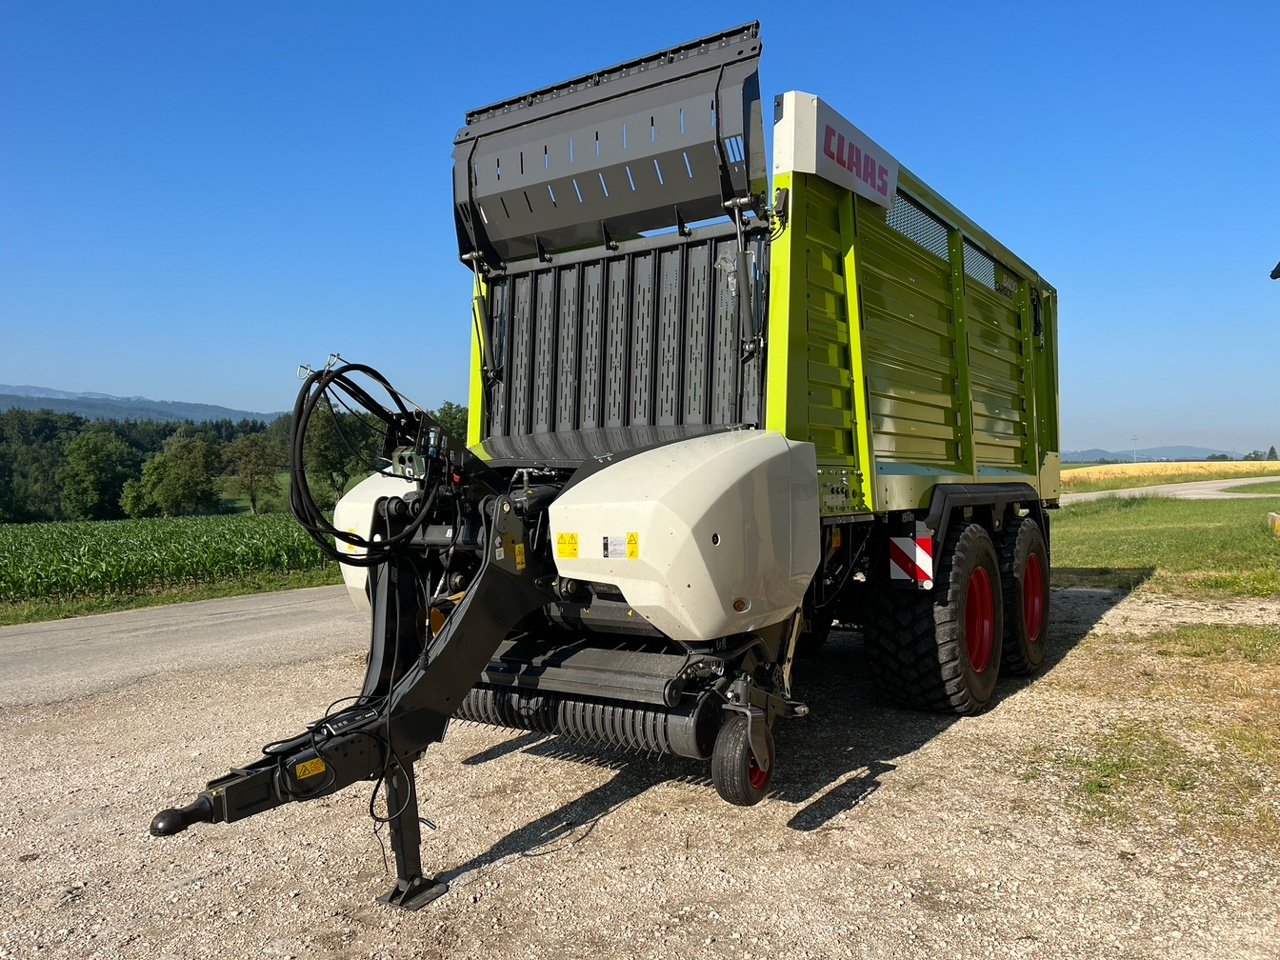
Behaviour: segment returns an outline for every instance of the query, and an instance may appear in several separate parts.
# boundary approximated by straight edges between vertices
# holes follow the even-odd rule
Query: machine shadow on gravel
[[[880,786],[882,776],[895,770],[900,758],[914,752],[962,718],[887,707],[876,694],[864,657],[861,639],[857,631],[835,631],[823,649],[797,662],[794,678],[796,694],[811,707],[810,717],[778,729],[779,755],[786,758],[770,797],[799,806],[786,825],[797,831],[813,831],[857,806]],[[675,780],[713,789],[701,763],[676,757],[635,755],[534,733],[523,733],[462,761],[469,765],[482,764],[519,751],[555,761],[579,763],[616,770],[616,777],[499,840],[490,850],[443,875],[448,881],[513,855],[534,856],[585,839],[600,820],[651,787]],[[1028,687],[1053,670],[1113,607],[1153,573],[1150,569],[1104,572],[1128,588],[1071,587],[1053,590],[1050,641],[1044,667],[1034,676],[1002,679],[994,710],[1003,698]],[[1072,571],[1067,582],[1090,582],[1091,570]]]
[[[889,707],[878,697],[864,659],[861,641],[856,632],[834,632],[824,649],[798,663],[794,682],[813,712],[806,721],[780,729],[778,740],[790,762],[773,795],[787,801],[804,805],[787,824],[795,830],[814,830],[857,805],[879,787],[881,775],[896,769],[896,759],[915,751],[963,717],[954,715],[926,713]],[[1153,573],[1149,568],[1106,572],[1127,585],[1124,589],[1079,588],[1053,589],[1049,643],[1044,664],[1033,677],[1002,677],[992,709],[998,709],[1001,699],[1026,688],[1052,671],[1107,613]],[[1093,571],[1073,570],[1072,574],[1089,574]]]
[[[463,761],[469,764],[486,762],[510,753],[521,751],[553,761],[566,761],[615,770],[616,774],[611,780],[576,797],[497,841],[489,850],[454,868],[440,873],[438,878],[451,884],[467,875],[513,856],[529,857],[545,855],[586,840],[603,818],[653,786],[676,779],[685,779],[686,771],[703,767],[698,761],[666,756],[654,758],[616,753],[602,747],[579,745],[563,739],[534,733],[521,735]],[[698,777],[709,785],[708,778]]]

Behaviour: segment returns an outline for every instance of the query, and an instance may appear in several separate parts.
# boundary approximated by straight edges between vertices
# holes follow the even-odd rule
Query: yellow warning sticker
[[[639,559],[639,537],[638,532],[628,532],[626,544],[626,554],[628,559]]]
[[[522,543],[516,543],[513,548],[514,552],[515,565],[518,572],[524,570],[526,566],[525,551],[525,545]]]
[[[345,546],[347,552],[352,553],[356,552],[356,548],[353,544],[347,543]],[[347,533],[354,535],[358,534],[357,528],[348,528]]]
[[[557,557],[567,559],[578,559],[579,555],[579,542],[577,533],[561,533],[557,539]]]
[[[320,758],[315,759],[303,762],[296,765],[295,770],[295,775],[296,779],[300,780],[315,776],[325,772],[327,768],[324,760]]]

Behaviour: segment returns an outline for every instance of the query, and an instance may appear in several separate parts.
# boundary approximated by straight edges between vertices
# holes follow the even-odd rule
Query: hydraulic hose
[[[309,424],[318,405],[324,400],[335,417],[328,396],[331,390],[340,389],[356,404],[385,425],[388,434],[384,447],[391,448],[402,442],[407,445],[418,446],[424,422],[421,412],[411,413],[400,395],[383,375],[365,364],[344,363],[338,366],[310,373],[300,389],[294,405],[291,424],[290,477],[290,507],[295,518],[326,556],[349,566],[370,567],[380,564],[410,541],[432,513],[444,473],[433,460],[429,460],[426,474],[419,482],[425,495],[411,521],[396,534],[382,539],[371,539],[336,528],[315,501],[307,476],[305,461],[305,445]],[[385,390],[395,406],[395,411],[388,409],[352,378],[351,374],[359,374],[369,378]],[[363,554],[353,554],[337,549],[335,540],[363,550]],[[390,471],[375,467],[379,473],[390,476]]]

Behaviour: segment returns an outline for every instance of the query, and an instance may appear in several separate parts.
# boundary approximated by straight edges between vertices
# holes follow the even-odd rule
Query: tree
[[[1267,456],[1262,450],[1255,450],[1250,453],[1243,456],[1241,461],[1261,461],[1265,460]]]
[[[175,423],[147,420],[111,420],[101,422],[133,449],[144,459],[159,452],[163,447],[164,441],[178,429],[179,425]]]
[[[281,463],[287,464],[289,460],[289,452],[291,439],[292,421],[291,415],[283,414],[270,423],[264,432],[273,449],[277,451],[280,457]]]
[[[1266,459],[1269,461],[1275,461],[1280,460],[1280,455],[1278,455],[1276,446],[1274,444],[1269,447]]]
[[[387,461],[383,459],[384,425],[371,417],[349,413],[336,414],[323,404],[316,408],[307,425],[303,456],[309,486],[316,501],[322,508],[330,508],[345,491],[352,480],[372,473],[387,466]]]
[[[147,497],[142,479],[135,478],[129,480],[123,485],[121,499],[121,508],[128,517],[139,518],[156,516],[159,512],[157,507]],[[146,465],[144,465],[143,472],[145,477]]]
[[[129,515],[134,517],[156,515],[171,516],[204,512],[217,505],[218,497],[214,482],[218,464],[214,451],[202,437],[185,436],[179,432],[167,440],[162,451],[144,463],[141,479],[125,483],[121,505]]]
[[[281,456],[264,433],[254,433],[241,436],[222,447],[222,457],[227,466],[226,473],[231,486],[249,499],[251,513],[256,516],[259,512],[259,502],[264,495],[277,491],[277,475],[285,467]]]
[[[1227,454],[1209,454],[1205,459],[1208,461],[1230,461],[1232,458]]]
[[[75,438],[67,445],[62,466],[56,474],[61,493],[61,504],[64,515],[72,519],[114,519],[122,516],[121,501],[124,485],[137,472],[139,461],[137,454],[115,434],[100,428],[90,428]]]
[[[234,422],[229,419],[224,418],[196,423],[188,421],[181,425],[182,431],[190,435],[203,437],[212,446],[217,447],[243,436],[259,433],[266,429],[267,424],[259,420],[242,419]]]
[[[0,521],[39,521],[60,519],[62,515],[61,497],[57,477],[67,445],[89,422],[74,414],[60,414],[45,410],[31,411],[14,408],[0,414]]]

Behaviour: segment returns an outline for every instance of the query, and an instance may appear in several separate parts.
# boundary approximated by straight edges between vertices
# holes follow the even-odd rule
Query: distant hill
[[[1166,460],[1175,461],[1188,461],[1203,460],[1211,455],[1222,454],[1233,456],[1232,452],[1219,449],[1180,445],[1138,449],[1136,453],[1138,461],[1145,462]],[[1132,462],[1135,455],[1134,450],[1110,451],[1095,448],[1086,450],[1062,452],[1063,463],[1097,462],[1107,460],[1125,462]]]
[[[73,413],[90,419],[149,420],[168,422],[187,420],[198,422],[225,419],[234,421],[257,420],[268,423],[276,419],[281,413],[265,413],[228,408],[216,405],[154,400],[143,397],[120,397],[98,393],[77,393],[36,386],[0,384],[0,410],[15,408],[29,410],[46,409],[64,413]]]

